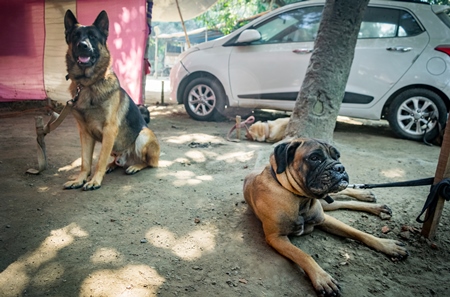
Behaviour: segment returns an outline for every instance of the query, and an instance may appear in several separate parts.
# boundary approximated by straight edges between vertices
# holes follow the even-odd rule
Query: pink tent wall
[[[0,16],[2,20],[2,28],[0,35],[3,44],[0,48],[0,101],[30,100],[50,98],[56,100],[63,96],[62,101],[70,99],[67,91],[68,83],[64,79],[66,69],[62,58],[68,47],[62,42],[56,46],[46,44],[46,40],[64,40],[64,31],[63,20],[65,8],[61,9],[61,5],[76,7],[73,11],[81,24],[92,24],[99,12],[104,9],[108,14],[110,23],[108,44],[113,60],[113,68],[118,76],[122,86],[136,103],[142,103],[142,70],[147,34],[145,0],[120,0],[115,1],[101,0],[79,0],[60,2],[53,0],[0,0]],[[46,36],[46,31],[52,34],[58,36]],[[59,93],[54,90],[59,88],[63,90]],[[44,55],[47,61],[44,68]],[[45,15],[51,10],[52,15]],[[48,9],[49,6],[53,6],[53,10]]]
[[[3,43],[0,47],[0,101],[10,101],[20,99],[46,99],[43,81],[43,73],[44,31],[44,0],[28,1],[14,1],[0,0],[0,18],[2,21],[2,27],[0,31],[0,39]]]

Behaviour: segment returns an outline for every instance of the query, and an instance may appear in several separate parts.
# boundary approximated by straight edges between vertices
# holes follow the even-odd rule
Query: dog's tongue
[[[91,57],[84,57],[80,56],[79,58],[78,56],[78,61],[81,63],[85,63],[89,62],[90,58]]]

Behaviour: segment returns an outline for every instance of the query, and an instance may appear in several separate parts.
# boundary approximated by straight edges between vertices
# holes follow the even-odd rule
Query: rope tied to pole
[[[443,197],[446,201],[450,201],[450,178],[445,178],[436,184],[431,186],[429,194],[422,210],[418,217],[416,219],[417,222],[422,223],[426,222],[429,218],[429,215],[426,216],[423,220],[420,218],[428,208],[429,212],[427,213],[430,214],[435,212],[436,207],[439,197]]]
[[[250,125],[254,123],[255,119],[255,117],[253,116],[249,116],[245,121],[238,123],[235,124],[230,130],[227,135],[227,140],[231,142],[239,142],[240,140],[239,138],[233,139],[231,137],[232,132],[236,129],[239,130],[242,128],[245,128],[248,135],[249,133],[249,129],[247,125]]]
[[[444,198],[446,201],[450,201],[450,178],[445,178],[436,184],[433,185],[434,180],[433,176],[429,178],[426,178],[414,180],[399,182],[388,183],[378,184],[351,184],[346,188],[361,189],[368,189],[384,187],[402,187],[419,186],[430,185],[430,192],[427,197],[426,201],[420,213],[416,219],[417,222],[421,223],[425,223],[429,219],[430,215],[434,213],[436,209],[437,203],[440,197]],[[421,216],[428,210],[426,217],[422,221]]]

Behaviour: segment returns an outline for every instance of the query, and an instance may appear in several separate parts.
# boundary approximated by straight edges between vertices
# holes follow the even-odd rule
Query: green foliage
[[[223,34],[228,34],[245,23],[241,21],[265,11],[273,10],[278,7],[293,3],[303,1],[301,0],[219,0],[216,4],[211,7],[208,11],[193,20],[204,24],[209,29],[219,29]],[[450,0],[428,0],[429,3],[445,5],[450,5]]]
[[[267,9],[267,5],[260,0],[219,0],[216,4],[211,7],[208,11],[196,18],[196,20],[201,20],[205,24],[208,29],[216,28],[222,31],[222,33],[227,34],[232,31],[238,21],[264,11]]]
[[[430,0],[432,1],[427,1],[434,4],[446,5],[450,5],[450,0]]]

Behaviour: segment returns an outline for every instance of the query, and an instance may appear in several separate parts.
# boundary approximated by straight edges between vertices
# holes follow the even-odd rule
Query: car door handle
[[[412,48],[410,47],[389,47],[387,48],[386,49],[386,50],[391,51],[406,52],[408,52],[412,50]]]
[[[308,54],[314,51],[312,50],[314,49],[308,49],[304,48],[302,49],[294,49],[293,52],[297,54]]]

